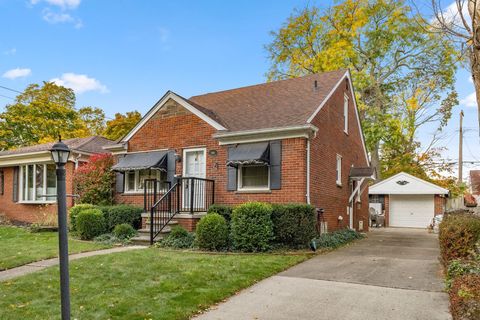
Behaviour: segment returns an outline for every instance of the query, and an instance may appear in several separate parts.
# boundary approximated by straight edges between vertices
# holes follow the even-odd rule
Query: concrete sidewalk
[[[369,233],[368,238],[352,245],[324,255],[320,255],[275,276],[262,281],[196,318],[199,319],[227,319],[231,320],[244,319],[334,319],[344,320],[383,319],[395,320],[416,319],[443,320],[450,319],[448,296],[443,291],[443,281],[441,277],[441,270],[438,260],[439,249],[436,235],[428,233],[424,230],[406,229],[380,229]]]
[[[51,259],[43,260],[35,262],[30,263],[22,266],[10,269],[0,272],[0,282],[42,270],[48,267],[54,266],[59,264],[59,258],[53,258]],[[148,248],[144,246],[127,246],[125,247],[120,247],[108,249],[86,252],[74,254],[69,255],[69,261],[75,260],[88,257],[100,255],[104,255],[114,253],[127,251]]]

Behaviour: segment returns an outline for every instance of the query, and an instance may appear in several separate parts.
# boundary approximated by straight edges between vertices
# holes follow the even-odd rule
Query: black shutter
[[[19,198],[19,168],[17,165],[13,170],[13,187],[12,198],[13,202],[18,202]]]
[[[2,169],[0,172],[0,195],[4,195],[4,172]]]
[[[116,174],[115,189],[117,193],[123,193],[124,191],[124,177],[125,173],[121,172],[116,172]]]
[[[281,170],[282,148],[282,140],[270,141],[270,189],[274,190],[281,189]]]
[[[236,191],[237,189],[237,167],[227,166],[227,190],[230,191]],[[228,151],[230,155],[230,153],[233,147],[229,147]]]
[[[167,154],[167,181],[171,182],[173,186],[174,182],[175,184],[176,165],[175,152],[174,150],[170,150]]]

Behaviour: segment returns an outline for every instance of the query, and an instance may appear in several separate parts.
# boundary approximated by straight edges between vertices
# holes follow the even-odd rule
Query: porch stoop
[[[143,218],[143,213],[142,216],[142,228],[138,230],[138,235],[130,239],[132,243],[132,244],[149,246],[150,244],[150,222],[148,217],[145,221],[144,223]],[[170,233],[172,227],[178,225],[178,221],[173,220],[168,223],[168,224],[155,239],[154,242],[157,242]]]

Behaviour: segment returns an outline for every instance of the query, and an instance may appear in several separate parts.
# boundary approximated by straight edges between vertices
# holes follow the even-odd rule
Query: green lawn
[[[308,258],[309,254],[288,255],[260,254],[213,254],[173,251],[166,251],[154,248],[145,249],[75,260],[71,264],[71,287],[72,319],[187,319],[197,312],[230,296],[241,289],[250,286],[259,280],[279,272]],[[59,319],[60,308],[59,299],[58,267],[53,267],[45,270],[6,282],[0,283],[0,319]]]
[[[58,234],[54,232],[31,233],[27,230],[23,228],[8,226],[0,226],[0,271],[29,263],[31,262],[58,256]],[[109,246],[90,242],[75,240],[69,240],[69,249],[70,253],[75,253],[96,250],[106,248]]]

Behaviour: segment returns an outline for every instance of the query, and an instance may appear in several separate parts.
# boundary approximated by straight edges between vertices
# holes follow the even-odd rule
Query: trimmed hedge
[[[214,213],[216,213],[222,216],[226,221],[228,223],[230,222],[233,209],[229,206],[227,205],[218,204],[214,204],[210,206],[207,213],[209,214]]]
[[[137,231],[129,224],[125,223],[117,225],[116,225],[113,230],[113,233],[117,238],[122,239],[129,239],[136,235]]]
[[[272,210],[272,206],[266,203],[254,202],[250,202],[238,206],[233,210],[231,224],[231,236],[233,244],[233,249],[248,252],[262,252],[270,249],[274,237],[273,230],[273,224],[271,218]]]
[[[275,238],[275,243],[294,248],[308,247],[311,240],[315,238],[316,234],[315,226],[316,222],[316,214],[315,209],[313,206],[306,204],[288,204],[284,205],[274,204],[272,213],[273,230]]]
[[[158,241],[157,246],[162,247],[166,247],[180,249],[185,249],[192,248],[194,244],[195,238],[194,234],[189,232],[180,226],[174,226],[169,234],[159,242]]]
[[[476,246],[480,239],[480,218],[467,214],[454,214],[445,216],[439,227],[439,241],[441,253],[441,259],[446,267],[451,260],[468,259],[475,255],[475,252],[478,250]]]
[[[121,204],[120,205],[104,206],[98,207],[103,213],[107,226],[108,231],[112,231],[116,225],[123,224],[128,224],[136,229],[140,227],[141,221],[141,213],[143,212],[143,208],[131,205]]]
[[[480,319],[480,275],[476,274],[467,274],[458,277],[453,280],[452,288],[449,293],[450,297],[450,310],[454,320],[476,320]]]
[[[106,223],[103,215],[101,210],[92,208],[93,209],[86,209],[79,212],[76,218],[76,224],[77,230],[82,240],[90,240],[106,232]]]
[[[453,281],[457,277],[462,276],[468,274],[475,274],[480,275],[480,261],[475,260],[471,261],[453,260],[448,266],[446,273],[446,283],[447,289],[450,289]]]
[[[319,236],[315,241],[317,247],[322,248],[327,248],[332,249],[337,248],[354,240],[364,238],[361,234],[354,230],[350,229],[344,229],[336,231],[330,233],[326,233]]]
[[[94,209],[98,208],[98,206],[90,204],[78,204],[69,209],[70,227],[70,228],[72,231],[76,231],[76,218],[81,211],[89,209]]]
[[[226,249],[228,247],[228,243],[229,233],[228,226],[224,217],[217,213],[211,213],[206,215],[200,219],[196,226],[196,243],[200,249],[218,251]]]

